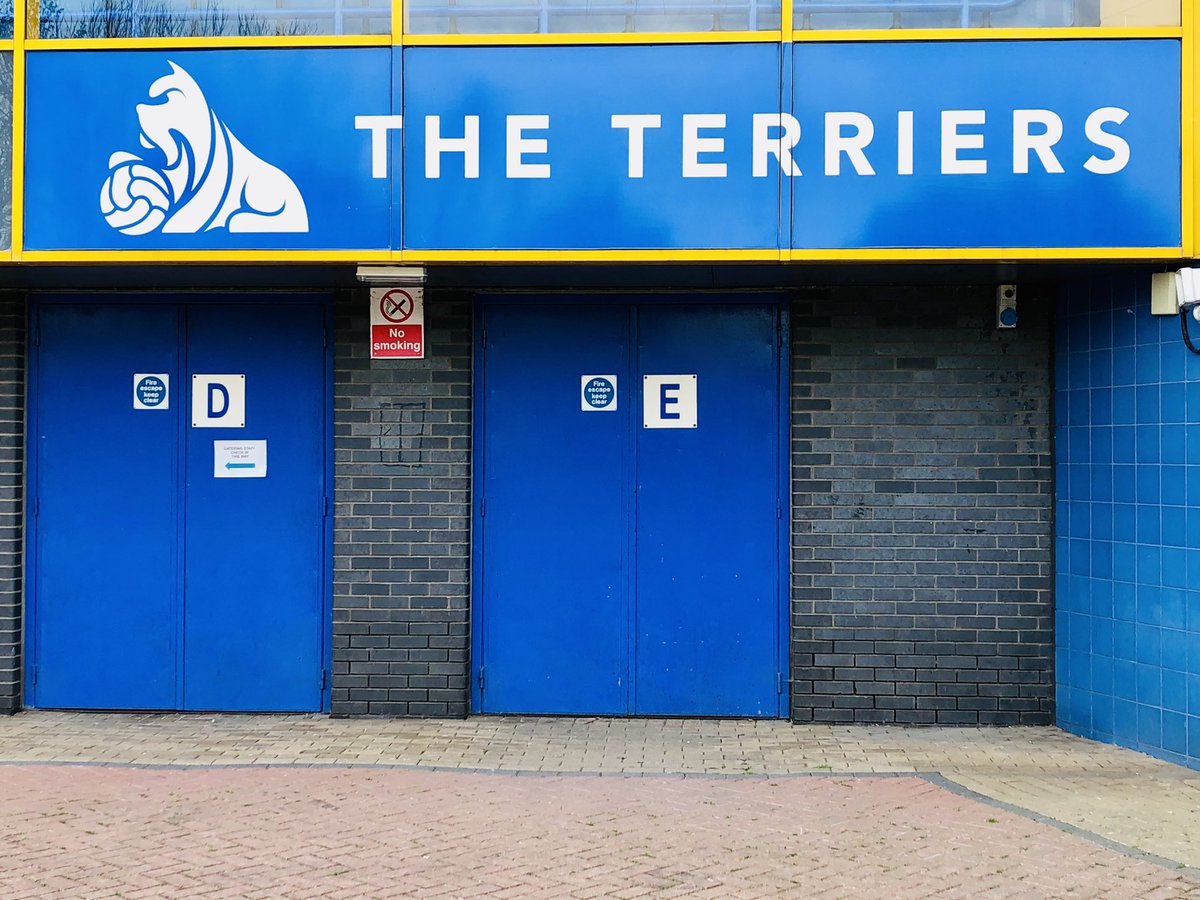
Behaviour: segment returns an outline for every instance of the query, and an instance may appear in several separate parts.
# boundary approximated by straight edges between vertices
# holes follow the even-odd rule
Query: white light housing
[[[1196,308],[1200,303],[1200,269],[1194,268],[1182,268],[1175,273],[1176,289],[1176,298],[1179,309]]]
[[[404,286],[423,285],[426,280],[426,269],[422,266],[358,266],[357,271],[357,277],[359,281],[368,284],[384,284],[396,286]]]

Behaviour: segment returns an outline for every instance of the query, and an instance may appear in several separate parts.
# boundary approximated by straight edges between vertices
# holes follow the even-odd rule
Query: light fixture
[[[392,266],[360,265],[357,269],[357,279],[366,284],[383,284],[401,286],[419,286],[424,284],[426,280],[426,269],[422,266]]]
[[[1200,269],[1194,268],[1182,268],[1175,273],[1176,299],[1179,310],[1194,309],[1200,305]]]

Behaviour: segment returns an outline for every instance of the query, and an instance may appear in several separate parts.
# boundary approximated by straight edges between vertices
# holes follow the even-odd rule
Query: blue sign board
[[[979,41],[688,45],[84,51],[33,51],[28,54],[25,245],[28,250],[409,250],[416,251],[670,249],[799,250],[897,248],[1178,247],[1181,239],[1180,43],[1163,40]]]
[[[806,44],[795,48],[792,114],[805,128],[794,158],[803,175],[791,178],[794,248],[887,247],[1168,247],[1180,244],[1179,42],[1172,41],[1065,41],[1005,42],[949,41],[918,44]]]
[[[28,55],[27,80],[25,245],[28,249],[166,250],[315,249],[387,249],[393,245],[389,180],[371,178],[371,145],[354,123],[355,114],[389,113],[393,101],[391,54],[387,48],[340,49],[117,51],[50,51]]]

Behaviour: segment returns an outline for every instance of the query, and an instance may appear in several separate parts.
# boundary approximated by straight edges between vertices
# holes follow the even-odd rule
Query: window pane
[[[390,0],[217,0],[41,0],[38,6],[37,36],[44,38],[88,38],[327,35],[332,34],[390,34]]]
[[[1109,26],[1116,27],[1179,25],[1181,13],[1180,0],[794,0],[794,27],[803,30],[839,29],[992,28]]]
[[[670,32],[737,32],[778,30],[780,26],[780,0],[524,0],[411,0],[406,9],[406,31],[417,34],[625,33]]]
[[[0,249],[7,250],[11,248],[12,138],[12,53],[0,53]]]

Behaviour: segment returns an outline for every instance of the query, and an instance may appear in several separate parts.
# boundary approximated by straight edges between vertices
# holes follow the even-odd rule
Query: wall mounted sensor
[[[1013,284],[1002,284],[997,286],[996,293],[996,328],[1001,329],[1011,329],[1016,328],[1018,321],[1017,298],[1017,287]]]

